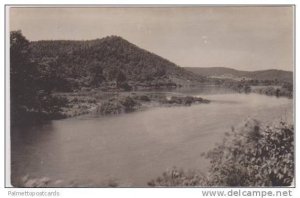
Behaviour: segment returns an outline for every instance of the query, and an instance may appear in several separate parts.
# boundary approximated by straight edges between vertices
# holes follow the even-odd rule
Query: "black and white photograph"
[[[6,134],[9,139],[9,161],[6,186],[31,188],[35,187],[106,188],[164,188],[247,187],[295,187],[295,181],[295,110],[294,74],[295,68],[294,5],[159,5],[63,6],[55,5],[25,6],[9,5],[6,10],[6,49],[8,80],[6,93],[9,97],[9,130]]]

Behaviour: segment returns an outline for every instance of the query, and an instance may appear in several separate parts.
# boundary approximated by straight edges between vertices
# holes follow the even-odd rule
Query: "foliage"
[[[38,101],[37,94],[38,90],[36,84],[37,80],[37,75],[38,73],[36,65],[30,61],[29,56],[29,51],[28,47],[30,42],[22,35],[20,31],[15,31],[10,33],[10,69],[11,91],[11,109],[12,115],[14,115],[21,111],[33,110],[38,108]]]
[[[125,112],[129,112],[134,110],[135,106],[139,105],[139,103],[131,97],[129,96],[126,97],[121,99],[120,102],[123,105]]]
[[[224,140],[224,142],[207,154],[211,164],[210,173],[210,185],[219,186],[289,186],[292,182],[294,174],[294,130],[292,126],[288,126],[286,123],[282,122],[277,126],[262,128],[256,120],[251,122],[247,122],[242,129],[237,131],[233,130]]]
[[[134,111],[138,107],[140,106],[140,103],[139,103],[134,99],[128,96],[127,97],[115,98],[113,98],[105,102],[104,102],[98,107],[97,112],[103,115],[116,114],[126,113]]]
[[[134,83],[142,83],[151,84],[151,82],[165,82],[164,85],[170,84],[169,80],[176,78],[198,81],[203,81],[202,77],[187,71],[179,67],[173,63],[163,58],[140,48],[117,36],[111,36],[100,39],[85,41],[39,41],[30,43],[31,54],[31,58],[42,65],[46,65],[49,60],[54,61],[55,64],[51,64],[59,71],[59,77],[69,82],[61,85],[65,85],[74,89],[84,86],[99,87],[102,83],[114,81],[117,83],[117,87],[123,86],[123,88],[128,89],[129,80]]]
[[[98,107],[97,112],[103,115],[115,114],[119,114],[122,113],[122,105],[118,102],[110,100],[111,101],[104,102]]]
[[[103,65],[102,67],[101,62],[92,62],[89,66],[89,71],[90,79],[88,83],[91,87],[96,87],[100,86],[103,81],[105,81],[105,78],[103,74]]]
[[[293,96],[293,86],[291,84],[287,83],[285,83],[282,87],[266,86],[254,87],[252,88],[252,92],[256,93],[263,94],[270,96],[274,96],[279,97],[284,96],[290,98],[294,97]]]
[[[199,97],[187,96],[173,96],[169,99],[166,99],[161,102],[164,103],[169,104],[184,105],[189,106],[194,103],[209,103],[209,101],[205,99]]]
[[[29,41],[22,35],[21,31],[12,31],[10,34],[10,76],[11,88],[10,86],[11,94],[11,119],[13,124],[26,122],[37,118],[36,114],[45,114],[39,118],[53,117],[55,114],[55,118],[60,111],[60,107],[66,103],[65,99],[56,98],[51,95],[54,85],[50,82],[55,82],[55,79],[51,71],[43,72],[49,68],[45,67],[45,70],[41,71],[38,64],[30,59],[30,54]]]
[[[162,175],[164,176],[150,182],[149,185],[154,186],[187,186],[187,183],[192,181],[196,178],[200,180],[191,183],[194,184],[204,186],[291,186],[294,178],[294,127],[282,122],[277,125],[271,126],[261,126],[258,121],[253,120],[246,123],[243,127],[238,130],[234,129],[229,133],[227,133],[222,143],[218,145],[212,150],[204,155],[210,160],[210,166],[207,177],[186,177],[183,171],[178,177],[172,177],[169,171]]]

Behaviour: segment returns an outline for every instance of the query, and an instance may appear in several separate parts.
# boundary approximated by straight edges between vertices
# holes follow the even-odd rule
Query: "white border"
[[[11,172],[11,168],[10,163],[11,165],[11,159],[10,152],[7,152],[11,150],[10,143],[10,107],[10,92],[7,90],[6,90],[6,94],[5,101],[6,104],[5,109],[6,113],[5,120],[6,128],[5,133],[5,137],[6,145],[5,143],[6,150],[6,154],[5,159],[6,157],[5,164],[6,164],[5,167],[6,170],[5,175],[5,183],[7,187],[11,183],[10,176]],[[10,59],[9,49],[10,43],[9,35],[7,32],[5,35],[6,42],[5,45],[6,54],[5,65],[5,83],[6,89],[8,89],[10,86],[10,68],[6,66],[9,65]],[[9,10],[10,9],[6,8],[6,22],[5,20],[6,27],[9,31]]]

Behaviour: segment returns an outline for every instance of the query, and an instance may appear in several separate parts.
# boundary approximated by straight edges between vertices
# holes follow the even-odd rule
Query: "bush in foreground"
[[[288,186],[292,185],[294,176],[294,127],[282,122],[275,126],[262,126],[256,121],[252,121],[246,123],[240,130],[233,130],[227,134],[222,143],[218,145],[212,150],[204,155],[210,160],[210,167],[207,175],[199,177],[199,173],[192,176],[187,176],[186,172],[180,171],[179,176],[173,176],[173,172],[178,170],[167,171],[160,177],[148,183],[151,186],[238,186]]]

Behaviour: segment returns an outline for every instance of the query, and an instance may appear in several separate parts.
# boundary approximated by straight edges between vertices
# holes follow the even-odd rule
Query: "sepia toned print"
[[[15,187],[233,187],[294,186],[294,159],[293,72],[294,68],[293,27],[294,8],[290,6],[213,6],[117,7],[9,7],[9,21],[10,105],[11,185]]]

